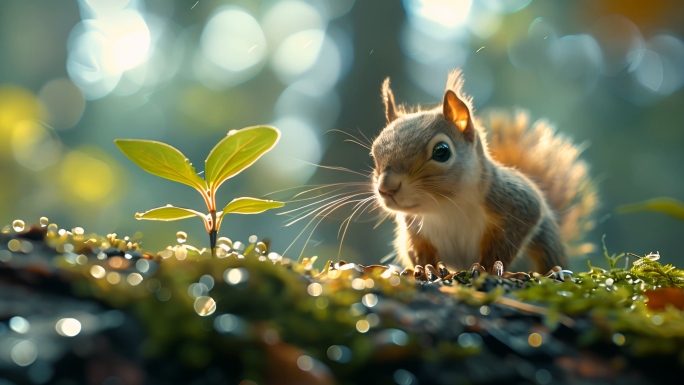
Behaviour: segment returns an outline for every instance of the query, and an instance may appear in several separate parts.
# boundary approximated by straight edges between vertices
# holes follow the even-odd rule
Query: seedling
[[[263,155],[274,147],[280,136],[279,130],[270,126],[255,126],[237,130],[233,130],[212,149],[205,162],[205,179],[198,175],[190,162],[179,150],[165,143],[149,140],[127,139],[116,139],[115,143],[124,154],[145,171],[163,178],[191,186],[202,195],[208,210],[208,215],[192,209],[169,205],[152,209],[143,213],[136,213],[135,218],[141,220],[173,221],[199,216],[204,222],[206,230],[209,234],[212,254],[215,252],[217,233],[226,214],[258,214],[270,209],[282,207],[284,203],[275,201],[244,197],[234,199],[220,211],[217,211],[216,198],[216,191],[226,180],[236,175],[251,165]]]

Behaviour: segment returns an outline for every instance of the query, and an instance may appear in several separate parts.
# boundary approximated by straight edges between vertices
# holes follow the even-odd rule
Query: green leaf
[[[672,198],[662,197],[652,199],[642,202],[624,205],[618,207],[617,212],[622,214],[643,211],[649,211],[662,212],[680,220],[684,220],[684,203]]]
[[[222,140],[213,148],[205,162],[206,180],[210,189],[216,190],[224,181],[237,174],[252,164],[268,151],[273,148],[280,138],[280,131],[274,127],[268,126],[255,126],[238,130],[234,130],[229,132],[226,138]]]
[[[114,142],[125,155],[145,171],[163,178],[188,185],[203,192],[206,188],[206,182],[196,173],[194,168],[187,159],[180,151],[169,145],[161,142],[147,140],[125,139],[118,139]]]
[[[235,213],[236,214],[256,214],[261,213],[270,209],[279,208],[284,206],[284,203],[276,201],[242,197],[243,198],[237,198],[230,202],[224,209],[220,215],[222,217],[227,214]]]
[[[163,221],[172,221],[184,219],[196,216],[205,219],[205,215],[201,213],[191,209],[176,207],[169,205],[166,206],[152,209],[142,213],[136,213],[134,218],[141,220],[141,219]]]

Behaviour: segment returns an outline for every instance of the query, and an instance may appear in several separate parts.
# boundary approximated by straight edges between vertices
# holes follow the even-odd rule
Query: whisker
[[[451,202],[463,215],[467,220],[468,218],[465,213],[458,204],[457,204],[451,199],[446,195],[439,192],[435,190],[432,191],[437,194],[438,194]]]
[[[373,196],[362,201],[363,202],[359,207],[359,203],[354,207],[358,206],[346,220],[346,225],[344,231],[340,240],[340,244],[338,252],[338,260],[340,259],[341,253],[342,248],[345,236],[349,226],[352,220],[354,215],[362,208],[364,204],[371,203],[372,203]],[[339,235],[339,229],[338,231],[338,237]],[[341,225],[340,228],[341,230]]]
[[[370,200],[374,199],[374,197],[371,197],[360,200],[352,209],[353,210],[352,214],[343,221],[338,230],[338,239],[340,236],[340,232],[345,222],[349,223],[352,219],[354,215],[359,209],[359,208],[368,203],[372,203],[372,201]]]
[[[369,150],[370,152],[371,148],[370,147],[359,142],[355,140],[351,139],[347,139],[343,141],[346,142],[350,142],[358,145]]]
[[[331,187],[339,187],[340,190],[346,187],[355,186],[363,186],[370,187],[368,182],[341,182],[339,183],[335,183],[323,185],[308,185],[311,186],[317,186],[310,189],[301,192],[292,197],[295,198],[315,190],[328,188]],[[332,190],[335,191],[340,191],[338,190]]]
[[[354,143],[358,144],[367,149],[370,150],[370,145],[372,145],[370,142],[367,144],[361,142],[363,141],[354,135],[348,132],[337,129],[333,129],[326,131],[329,132],[338,132],[348,136],[352,138],[354,140],[348,140]],[[368,140],[368,138],[365,139]]]
[[[377,229],[385,220],[391,216],[391,214],[389,213],[384,213],[384,214],[377,224],[373,227],[373,230]]]
[[[365,139],[370,146],[372,146],[372,142],[374,142],[368,138],[360,129],[359,127],[358,131]]]
[[[357,193],[355,194],[349,195],[327,203],[322,206],[308,211],[304,213],[305,215],[300,216],[300,217],[293,220],[286,224],[286,227],[288,227],[295,223],[299,222],[300,220],[304,219],[317,212],[326,210],[324,209],[336,203],[346,201],[355,197],[366,194],[368,193]],[[312,204],[320,203],[316,202]]]
[[[343,205],[347,203],[347,201],[354,197],[347,197],[341,198],[333,202],[330,202],[315,211],[321,210],[311,219],[297,236],[286,249],[282,254],[284,256],[289,250],[303,234],[306,230],[316,218],[320,216],[321,220],[317,224],[307,240],[310,239],[315,229],[325,217],[325,216]],[[306,246],[306,242],[300,254],[300,259]],[[331,211],[325,212],[332,207],[333,207]],[[296,221],[303,219],[305,218],[300,218]],[[292,224],[292,223],[285,225],[288,226]],[[312,212],[306,216],[313,214]],[[351,202],[357,202],[355,200]],[[333,206],[336,204],[337,202],[337,206]]]
[[[307,245],[316,229],[327,215],[333,212],[339,208],[345,205],[358,202],[358,200],[350,200],[352,201],[341,202],[336,206],[332,207],[329,211],[324,214],[322,212],[313,217],[305,227],[300,234],[300,236],[316,218],[320,216],[321,218],[316,224],[313,228],[306,240],[299,256],[300,260]],[[298,236],[295,241],[300,237]]]
[[[371,176],[369,175],[363,174],[359,172],[343,167],[337,166],[330,166],[320,165],[309,162],[302,160],[296,159],[301,162],[314,166],[321,168],[333,170],[338,171],[342,171],[347,172],[361,176],[365,178],[367,178]]]
[[[341,196],[348,194],[348,192],[344,192],[346,193],[341,193],[337,194],[324,198],[312,203],[310,203],[300,207],[283,212],[278,213],[277,215],[286,215],[295,212],[299,211],[306,208],[326,201]],[[318,198],[325,195],[319,195],[321,196],[294,201],[290,201],[287,203],[292,202],[305,201]],[[358,194],[371,194],[371,192],[361,192]],[[338,189],[334,191],[339,191]]]

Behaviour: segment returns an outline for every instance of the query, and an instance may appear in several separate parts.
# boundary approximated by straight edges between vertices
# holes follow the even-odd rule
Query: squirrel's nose
[[[396,194],[399,190],[401,186],[401,182],[395,187],[397,188],[392,188],[384,184],[381,184],[378,186],[378,190],[381,195],[392,196]]]

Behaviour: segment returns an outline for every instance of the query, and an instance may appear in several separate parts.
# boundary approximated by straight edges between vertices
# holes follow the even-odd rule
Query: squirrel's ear
[[[444,96],[443,107],[443,114],[448,121],[453,122],[464,135],[470,140],[474,140],[474,128],[472,123],[470,111],[467,105],[451,90],[447,90]]]
[[[385,107],[385,111],[386,119],[388,124],[395,120],[399,117],[395,103],[394,96],[390,88],[390,81],[389,77],[384,80],[382,87],[382,96]]]

